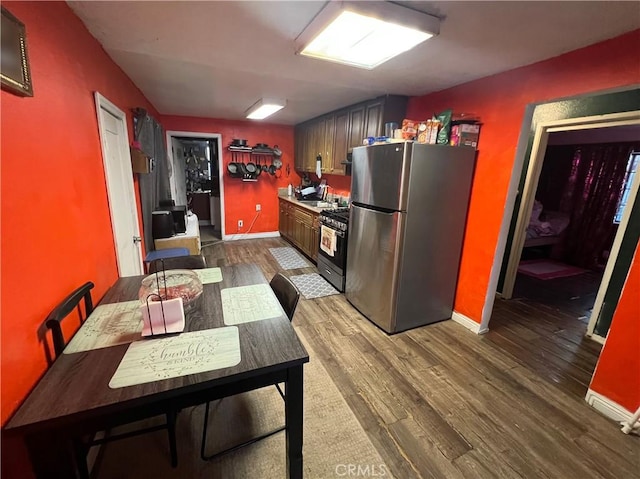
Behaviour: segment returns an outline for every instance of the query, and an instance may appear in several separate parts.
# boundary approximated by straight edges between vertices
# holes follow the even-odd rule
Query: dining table
[[[229,323],[234,302],[223,304],[224,295],[244,287],[269,284],[256,264],[233,264],[220,267],[221,280],[204,284],[198,306],[186,313],[184,333],[175,337],[190,338],[187,333],[202,332],[208,334],[231,330],[239,340],[239,354],[236,358],[237,364],[215,369],[127,385],[113,385],[129,347],[152,344],[164,338],[143,338],[137,333],[131,337],[133,342],[62,354],[56,359],[3,428],[6,434],[20,435],[25,441],[34,473],[39,478],[76,478],[77,470],[73,444],[78,438],[121,425],[164,414],[167,410],[178,410],[202,404],[206,402],[276,384],[285,383],[285,440],[287,473],[290,479],[302,478],[303,472],[303,366],[310,358],[284,311],[277,303],[278,310],[271,309],[272,317]],[[137,301],[143,276],[120,277],[100,301],[99,305]],[[80,328],[76,335],[89,323],[89,317]]]

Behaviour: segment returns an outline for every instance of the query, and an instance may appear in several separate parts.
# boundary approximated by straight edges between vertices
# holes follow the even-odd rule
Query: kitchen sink
[[[310,200],[302,200],[298,199],[298,201],[306,205],[314,207],[318,207],[327,208],[331,206],[331,203],[327,202],[320,201],[314,200],[308,201]]]

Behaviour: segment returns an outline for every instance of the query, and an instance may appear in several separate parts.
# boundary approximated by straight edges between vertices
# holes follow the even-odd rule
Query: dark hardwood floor
[[[638,477],[640,438],[622,434],[618,426],[585,404],[584,397],[600,348],[597,343],[583,338],[584,324],[571,315],[531,299],[508,301],[497,300],[487,335],[477,336],[450,320],[391,336],[383,332],[358,313],[341,294],[310,300],[301,298],[293,323],[297,331],[309,342],[361,424],[396,478],[609,478]],[[267,248],[289,245],[278,238],[217,243],[202,250],[211,266],[239,262],[256,262],[268,279],[280,269]],[[314,272],[315,268],[284,271],[286,275]]]
[[[517,274],[513,295],[513,299],[531,300],[551,307],[564,315],[571,316],[587,325],[589,321],[590,312],[593,307],[602,278],[602,272],[588,271],[584,273],[572,276],[547,280],[542,280],[522,274]]]
[[[601,350],[601,345],[585,336],[590,313],[601,279],[601,273],[589,272],[578,275],[550,280],[541,280],[518,273],[512,300],[496,300],[487,338],[499,347],[510,353],[526,366],[551,382],[561,385],[564,391],[581,398],[585,396]]]

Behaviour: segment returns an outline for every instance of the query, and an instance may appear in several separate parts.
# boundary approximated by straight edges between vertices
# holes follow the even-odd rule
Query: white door
[[[131,276],[143,274],[141,246],[137,209],[134,188],[126,117],[124,113],[96,91],[96,104],[106,180],[112,228],[114,237],[119,276]]]

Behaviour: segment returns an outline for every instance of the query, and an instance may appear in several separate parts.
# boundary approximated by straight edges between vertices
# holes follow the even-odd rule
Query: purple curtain
[[[610,249],[617,226],[613,221],[622,191],[629,158],[632,151],[640,149],[640,143],[599,144],[579,146],[574,151],[571,171],[564,188],[559,210],[570,215],[570,222],[561,243],[562,258],[565,262],[582,267],[592,269],[603,262],[603,254]]]

